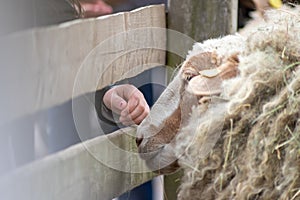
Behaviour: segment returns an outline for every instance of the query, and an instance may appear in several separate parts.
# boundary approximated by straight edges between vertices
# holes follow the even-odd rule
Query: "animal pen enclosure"
[[[1,56],[3,63],[11,65],[6,72],[1,74],[1,86],[4,91],[19,91],[1,99],[1,110],[8,111],[0,113],[1,125],[6,124],[63,103],[84,94],[93,92],[115,82],[125,78],[134,76],[153,67],[166,64],[166,49],[178,49],[187,52],[195,40],[189,39],[182,41],[177,41],[172,32],[166,30],[165,10],[163,6],[151,6],[126,13],[117,14],[96,19],[78,20],[54,26],[30,30],[9,35],[0,41],[2,45],[9,45],[7,53],[18,52],[26,53],[16,60],[7,60],[6,54]],[[52,199],[111,199],[156,176],[154,173],[148,172],[144,163],[135,153],[123,154],[117,147],[121,147],[125,151],[137,153],[134,136],[135,128],[126,128],[106,136],[102,136],[80,143],[60,152],[16,169],[2,176],[0,180],[0,199]],[[232,0],[222,1],[195,1],[187,0],[183,1],[171,0],[168,18],[169,28],[180,31],[197,40],[201,40],[234,32],[236,24],[237,1]],[[201,29],[197,22],[190,19],[201,19],[206,16],[209,24],[216,23],[217,29],[209,31],[209,27]],[[211,19],[209,13],[217,13],[218,18]],[[169,63],[174,62],[171,54]],[[184,9],[183,13],[177,10]],[[166,191],[172,188],[167,186]],[[18,103],[21,98],[23,103]],[[175,199],[170,195],[169,199]]]

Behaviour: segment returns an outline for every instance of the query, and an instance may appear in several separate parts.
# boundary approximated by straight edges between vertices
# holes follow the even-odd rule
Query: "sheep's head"
[[[222,80],[235,77],[238,73],[238,62],[237,53],[225,59],[220,57],[214,52],[205,52],[193,56],[186,60],[183,65],[178,74],[170,84],[166,90],[161,96],[153,107],[149,115],[138,128],[137,133],[137,144],[141,158],[145,160],[150,169],[162,173],[169,173],[174,171],[179,167],[177,163],[177,158],[173,150],[175,143],[175,136],[180,133],[181,128],[188,125],[191,112],[195,106],[200,105],[204,111],[210,101],[210,97],[221,94]]]

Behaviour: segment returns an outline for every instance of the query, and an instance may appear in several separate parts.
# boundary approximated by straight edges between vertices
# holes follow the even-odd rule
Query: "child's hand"
[[[107,108],[111,109],[114,112],[120,115],[119,119],[122,124],[127,126],[129,125],[136,124],[140,124],[142,121],[148,114],[150,110],[148,105],[143,95],[137,88],[132,85],[126,84],[122,85],[119,85],[112,88],[110,90],[106,92],[103,98],[103,101]]]

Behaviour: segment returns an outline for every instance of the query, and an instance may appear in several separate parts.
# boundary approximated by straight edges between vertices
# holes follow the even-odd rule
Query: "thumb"
[[[127,104],[127,102],[120,96],[115,92],[113,94],[112,92],[111,101],[111,110],[116,113],[119,114],[120,114],[122,110],[126,108]]]

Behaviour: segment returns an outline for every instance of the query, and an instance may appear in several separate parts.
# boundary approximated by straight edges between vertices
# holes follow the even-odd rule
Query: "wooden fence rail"
[[[36,29],[10,35],[0,39],[0,46],[6,49],[0,56],[0,64],[6,67],[0,74],[0,89],[6,93],[6,97],[0,99],[0,125],[26,115],[66,102],[72,98],[104,87],[124,78],[134,76],[143,71],[152,67],[165,64],[166,37],[164,28],[166,27],[164,6],[152,6],[133,11],[101,17],[96,19],[77,20],[59,25]]]
[[[102,17],[95,19],[77,20],[56,26],[42,28],[16,33],[0,39],[0,44],[7,49],[0,56],[0,65],[5,67],[0,74],[0,88],[5,97],[0,99],[0,127],[15,120],[58,105],[84,94],[95,91],[124,78],[132,77],[146,70],[156,66],[165,64],[166,35],[165,30],[165,9],[162,5],[146,7],[129,12]],[[111,199],[152,178],[153,174],[149,173],[144,163],[137,155],[134,139],[134,128],[129,128],[112,133],[108,136],[102,136],[73,146],[65,150],[19,168],[0,177],[0,199],[21,200],[88,199]]]
[[[26,200],[60,200],[64,199],[75,200],[81,200],[85,199],[92,200],[105,200],[111,199],[149,180],[155,176],[153,173],[130,173],[131,169],[146,169],[143,163],[134,152],[136,152],[136,147],[134,137],[130,136],[136,131],[132,128],[127,128],[108,135],[96,138],[71,147],[65,150],[30,164],[2,177],[0,181],[0,200],[15,200],[19,199]],[[127,157],[123,155],[120,150],[130,152]],[[116,166],[120,169],[113,169],[112,166]],[[124,172],[120,171],[122,167]]]

